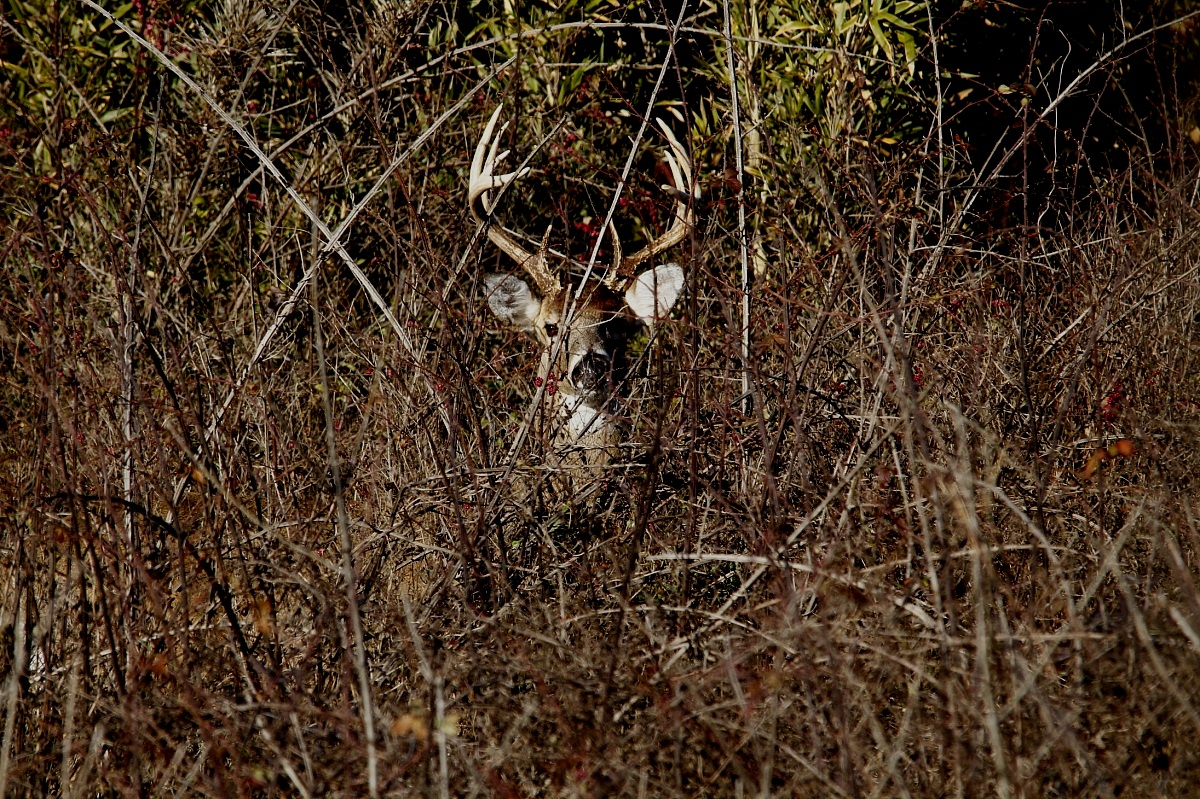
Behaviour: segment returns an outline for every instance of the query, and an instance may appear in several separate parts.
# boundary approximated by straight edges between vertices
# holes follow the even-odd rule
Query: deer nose
[[[607,387],[611,366],[611,359],[609,355],[602,352],[592,351],[583,356],[573,369],[570,376],[572,384],[577,390],[588,393],[599,393]]]

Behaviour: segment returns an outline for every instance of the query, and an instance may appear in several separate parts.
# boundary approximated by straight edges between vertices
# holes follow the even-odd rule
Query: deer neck
[[[553,441],[553,448],[560,462],[567,465],[603,466],[615,459],[621,438],[620,429],[615,419],[597,399],[577,394],[568,390],[562,390],[556,394],[554,414],[556,430]]]

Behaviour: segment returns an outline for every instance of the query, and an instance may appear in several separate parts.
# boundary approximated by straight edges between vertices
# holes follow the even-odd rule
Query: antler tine
[[[609,230],[611,235],[613,252],[612,263],[615,267],[609,271],[609,275],[615,275],[617,270],[614,268],[622,262],[622,247],[618,233],[614,221],[610,219],[609,224]]]
[[[507,123],[502,127],[499,135],[492,139],[496,124],[502,112],[502,106],[497,108],[491,117],[476,147],[471,165],[468,190],[469,207],[478,222],[486,226],[489,239],[527,271],[543,295],[553,294],[561,288],[559,281],[550,271],[546,262],[547,243],[549,230],[537,252],[531,253],[503,228],[489,219],[494,209],[494,203],[489,202],[488,192],[505,187],[529,173],[529,168],[522,168],[516,171],[499,175],[495,174],[496,167],[508,156],[509,151],[498,152],[500,137],[507,127]]]
[[[662,235],[651,241],[647,246],[633,254],[621,259],[619,250],[605,282],[612,287],[620,279],[628,279],[639,265],[663,252],[683,240],[694,225],[694,215],[693,202],[699,198],[698,187],[694,182],[692,163],[686,151],[663,120],[655,120],[666,138],[670,149],[664,153],[674,181],[674,187],[664,185],[660,187],[676,197],[675,217],[670,228]]]

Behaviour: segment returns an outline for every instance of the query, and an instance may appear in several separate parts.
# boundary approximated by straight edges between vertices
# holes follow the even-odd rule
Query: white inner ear
[[[677,264],[671,263],[656,267],[640,274],[626,292],[625,296],[627,304],[634,314],[646,324],[652,324],[656,319],[666,317],[681,294],[684,283],[684,270]]]
[[[540,300],[535,297],[526,282],[512,275],[488,274],[483,277],[487,292],[488,304],[493,313],[503,322],[522,330],[528,330],[532,328],[541,306]]]

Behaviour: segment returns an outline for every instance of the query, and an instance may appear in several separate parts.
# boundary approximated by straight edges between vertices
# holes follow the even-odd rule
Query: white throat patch
[[[604,411],[589,405],[583,397],[563,392],[561,396],[562,410],[566,418],[566,423],[572,443],[576,443],[579,438],[585,435],[593,435],[611,426],[612,422]]]

